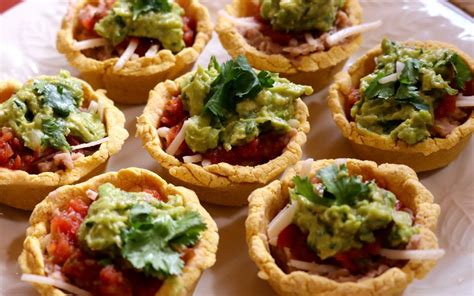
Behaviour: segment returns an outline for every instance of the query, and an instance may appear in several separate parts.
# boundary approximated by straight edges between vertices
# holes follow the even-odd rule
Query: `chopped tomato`
[[[185,16],[183,18],[183,39],[187,47],[188,47],[192,46],[194,42],[195,28],[195,24],[193,20]]]
[[[174,140],[181,129],[183,122],[171,128],[170,129],[166,137],[166,146],[169,146],[173,141]],[[184,140],[178,149],[175,154],[176,156],[183,155],[189,155],[193,153],[187,145],[185,141]]]
[[[88,211],[89,205],[85,203],[82,199],[78,198],[70,201],[69,205],[70,209],[76,212],[83,218],[86,216]]]
[[[101,270],[99,276],[99,282],[100,280],[99,289],[99,295],[104,296],[132,296],[132,290],[131,283],[124,277],[123,273],[115,269],[114,265],[108,265]]]
[[[360,100],[360,94],[359,89],[357,89],[352,87],[349,93],[345,108],[346,116],[350,117],[350,111],[351,109],[358,100]]]
[[[296,239],[298,236],[300,231],[298,227],[294,224],[291,224],[282,230],[278,236],[277,242],[277,246],[282,248],[286,247],[288,248],[292,248]]]
[[[188,113],[184,109],[184,105],[181,96],[177,96],[168,100],[165,105],[162,117],[160,119],[160,126],[170,127],[174,127],[185,119]]]
[[[192,248],[186,248],[182,253],[180,257],[185,263],[186,263],[193,258],[194,258],[195,254],[194,249]]]
[[[450,95],[446,95],[438,104],[435,110],[435,118],[438,119],[442,118],[447,117],[454,112],[455,112],[456,108],[456,96]]]
[[[464,96],[470,96],[474,95],[474,78],[469,81],[465,82],[464,89],[462,92]]]
[[[166,202],[167,200],[168,199],[164,196],[162,196],[158,190],[150,189],[145,189],[142,191],[151,195],[155,198],[162,201]]]
[[[352,249],[338,253],[334,257],[338,263],[348,270],[353,273],[357,273],[359,271],[363,268],[362,264],[364,263],[364,259],[370,258],[371,255],[376,255],[380,254],[381,247],[379,242],[375,240],[375,242],[365,245],[360,249]]]
[[[298,226],[294,224],[291,224],[282,230],[278,236],[277,246],[282,248],[286,247],[290,249],[291,254],[298,260],[309,262],[313,262],[318,260],[317,254],[308,247],[307,242],[307,235],[302,233]]]
[[[280,32],[275,30],[269,25],[267,23],[263,23],[261,27],[261,30],[262,34],[271,38],[273,42],[277,43],[283,46],[288,46],[290,42],[291,39],[296,39],[300,36],[298,36],[293,33]],[[259,20],[258,18],[255,19]]]

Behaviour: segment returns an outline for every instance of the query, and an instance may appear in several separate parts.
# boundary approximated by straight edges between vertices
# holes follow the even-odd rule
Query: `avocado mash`
[[[258,73],[250,67],[245,57],[240,56],[220,66],[213,57],[207,69],[198,66],[196,73],[181,83],[180,87],[185,110],[189,112],[190,118],[186,121],[185,140],[187,144],[192,151],[201,153],[214,148],[222,144],[227,151],[233,147],[248,143],[263,133],[271,131],[284,134],[292,129],[287,120],[294,118],[295,100],[303,94],[309,95],[313,92],[311,87],[294,84],[276,74],[262,71]]]
[[[66,136],[73,135],[86,142],[96,141],[106,136],[105,128],[98,114],[85,112],[80,109],[83,102],[83,91],[80,82],[71,78],[67,71],[61,71],[58,76],[51,76],[33,80],[26,83],[9,99],[0,105],[0,126],[12,128],[17,136],[23,140],[25,146],[35,151],[42,151],[48,147],[64,151],[71,149]]]
[[[153,1],[149,0],[117,0],[108,15],[103,18],[95,25],[94,30],[101,36],[111,41],[114,46],[122,42],[128,36],[151,38],[159,40],[163,47],[173,52],[177,52],[184,48],[185,44],[183,38],[183,24],[182,17],[185,11],[177,4],[167,0],[157,0]]]
[[[361,133],[373,133],[390,136],[394,140],[400,139],[409,144],[414,144],[430,137],[430,130],[434,122],[434,110],[441,100],[448,95],[455,95],[464,88],[464,83],[473,77],[466,63],[453,51],[446,49],[425,49],[406,46],[384,39],[382,43],[383,54],[377,58],[374,72],[360,79],[360,89],[361,99],[351,108],[351,115],[355,120],[357,127]],[[385,83],[380,82],[384,77],[396,75],[396,79]]]
[[[170,275],[176,275],[181,273],[184,263],[178,250],[194,245],[198,239],[201,232],[207,228],[199,214],[183,205],[183,198],[178,195],[171,195],[167,197],[168,201],[164,202],[157,199],[150,194],[143,192],[126,192],[108,183],[98,186],[98,199],[90,205],[87,215],[79,228],[78,237],[80,244],[89,251],[98,252],[111,260],[124,259],[136,269],[152,276],[162,279]]]
[[[316,30],[323,32],[327,32],[333,28],[336,18],[337,11],[343,7],[345,0],[260,0],[261,5],[260,12],[263,19],[268,20],[271,24],[274,30],[293,32]]]
[[[387,232],[383,244],[392,248],[396,248],[409,242],[412,235],[418,233],[418,229],[412,225],[412,219],[407,212],[395,210],[396,198],[392,192],[379,188],[374,180],[368,181],[363,181],[361,176],[350,176],[345,164],[339,165],[335,164],[317,171],[316,176],[321,183],[312,184],[307,177],[303,178],[296,175],[293,179],[295,186],[289,190],[291,201],[297,203],[298,208],[293,221],[304,233],[308,234],[307,243],[310,248],[316,252],[321,259],[332,257],[340,252],[352,249],[360,249],[365,245],[377,241],[376,235]]]

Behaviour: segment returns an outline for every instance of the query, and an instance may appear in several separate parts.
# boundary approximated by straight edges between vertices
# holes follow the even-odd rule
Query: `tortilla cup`
[[[201,205],[195,193],[188,189],[167,183],[159,176],[149,171],[138,168],[128,168],[116,172],[103,174],[80,184],[64,186],[50,193],[47,198],[36,207],[30,218],[30,226],[27,230],[27,236],[24,242],[24,249],[19,258],[19,264],[23,273],[45,275],[44,257],[46,250],[44,239],[49,232],[50,222],[55,211],[67,207],[70,200],[78,197],[90,203],[86,193],[88,189],[97,190],[98,186],[108,182],[125,191],[141,191],[145,189],[156,189],[165,194],[180,194],[183,198],[185,205],[198,212],[207,226],[199,241],[194,247],[195,255],[186,264],[181,275],[167,278],[156,295],[192,295],[196,285],[203,271],[215,264],[218,240],[217,226],[211,217]],[[44,284],[33,284],[41,295],[65,295],[62,291],[52,286]]]
[[[62,170],[54,172],[46,172],[38,174],[30,174],[24,171],[0,168],[0,202],[13,207],[26,210],[31,210],[50,192],[62,185],[75,183],[80,180],[84,180],[102,172],[105,170],[106,163],[109,157],[119,152],[124,142],[128,136],[128,132],[124,129],[125,119],[123,114],[105,95],[105,90],[100,90],[94,91],[88,84],[83,81],[78,79],[82,85],[84,93],[84,101],[86,104],[91,101],[100,102],[104,107],[104,117],[103,121],[105,125],[108,137],[108,141],[101,144],[98,150],[91,155],[75,160],[73,169]],[[15,91],[21,87],[20,83],[16,81],[5,81],[0,83],[0,98],[5,100],[9,98]]]
[[[349,139],[354,150],[361,158],[375,161],[380,164],[386,162],[404,164],[419,172],[431,170],[446,166],[458,156],[468,142],[474,130],[474,111],[472,111],[468,119],[462,124],[457,127],[445,138],[429,138],[414,145],[410,145],[402,141],[395,141],[388,136],[384,136],[373,133],[367,133],[363,134],[358,130],[354,121],[349,121],[345,113],[345,107],[351,87],[358,88],[360,79],[373,71],[375,66],[374,58],[382,53],[381,46],[377,46],[361,57],[349,68],[348,72],[341,72],[336,75],[334,84],[330,87],[328,103],[334,120],[344,136]],[[447,48],[457,53],[469,66],[471,71],[474,75],[474,60],[466,54],[450,44],[434,41],[410,41],[402,44],[426,48]]]
[[[253,67],[262,70],[280,73],[282,77],[286,78],[293,82],[312,86],[315,92],[327,86],[332,80],[334,75],[341,70],[348,58],[359,48],[362,38],[360,35],[349,39],[341,44],[331,47],[328,51],[316,52],[309,55],[293,58],[288,57],[281,54],[268,54],[257,49],[249,44],[236,27],[229,19],[224,16],[219,16],[216,28],[220,40],[223,46],[233,58],[239,55],[245,55]],[[233,0],[232,4],[225,7],[230,16],[240,17],[252,16],[257,9],[258,1],[250,0]],[[347,0],[345,3],[345,9],[351,22],[355,25],[362,23],[362,10],[359,4],[358,0]]]
[[[304,103],[298,98],[295,118],[300,122],[297,132],[291,139],[281,155],[264,164],[253,166],[232,165],[225,163],[213,164],[205,167],[195,164],[182,162],[175,157],[165,152],[157,132],[157,127],[165,104],[168,99],[179,94],[179,82],[195,73],[191,72],[173,81],[169,80],[159,84],[150,92],[150,97],[142,115],[137,120],[137,136],[140,137],[145,148],[155,160],[168,170],[175,183],[184,185],[196,191],[201,200],[210,203],[229,206],[241,206],[247,204],[247,198],[250,192],[276,178],[287,166],[295,163],[301,158],[302,152],[301,146],[306,142],[306,135],[309,131],[308,110]]]
[[[267,235],[268,224],[289,201],[288,187],[292,184],[291,178],[301,170],[302,163],[300,162],[285,173],[281,181],[277,180],[264,187],[253,192],[249,198],[249,213],[246,223],[246,236],[250,256],[259,268],[258,276],[267,281],[279,295],[395,295],[401,295],[403,291],[414,278],[421,279],[433,268],[436,262],[432,260],[421,261],[411,260],[402,268],[392,267],[376,278],[363,279],[357,282],[338,282],[319,275],[314,275],[301,271],[296,271],[286,274],[277,265],[269,250],[269,239]],[[420,240],[419,249],[429,249],[438,248],[437,238],[434,232],[440,211],[439,205],[433,203],[433,196],[419,181],[414,171],[404,165],[384,164],[377,166],[375,162],[347,159],[348,171],[352,174],[361,175],[367,179],[375,179],[388,190],[392,191],[403,204],[412,210],[415,215],[415,224],[419,226],[421,239]],[[334,163],[336,160],[320,160],[313,163],[311,173],[313,174],[318,170]]]
[[[169,50],[161,50],[153,57],[144,57],[126,62],[123,68],[117,71],[113,68],[119,58],[113,58],[101,61],[90,58],[74,48],[74,31],[78,24],[78,15],[80,8],[94,0],[82,0],[63,18],[61,29],[58,33],[57,40],[57,50],[64,54],[71,66],[79,70],[82,77],[92,85],[95,89],[100,88],[106,89],[109,97],[116,102],[123,104],[138,104],[145,103],[148,97],[148,93],[157,83],[166,79],[173,79],[190,70],[200,54],[210,39],[212,34],[213,26],[210,20],[207,8],[195,0],[179,0],[175,1],[185,10],[186,15],[196,21],[196,33],[193,47],[186,47],[175,55]]]

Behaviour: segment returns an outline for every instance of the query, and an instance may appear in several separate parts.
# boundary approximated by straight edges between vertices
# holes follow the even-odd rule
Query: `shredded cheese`
[[[212,163],[211,161],[207,159],[203,159],[201,163],[202,166],[205,167],[211,165]]]
[[[350,36],[365,32],[371,30],[375,29],[381,26],[383,22],[379,20],[374,22],[349,27],[336,32],[328,37],[326,41],[328,45],[333,46],[341,42],[346,38]]]
[[[397,260],[435,260],[439,259],[444,256],[445,252],[443,249],[431,249],[409,250],[399,250],[385,249],[381,249],[380,255],[387,258]]]
[[[157,132],[159,137],[163,138],[167,137],[168,134],[170,129],[167,127],[161,127],[159,128],[158,128]]]
[[[23,281],[34,283],[49,285],[56,287],[65,291],[73,293],[79,296],[92,296],[92,294],[82,289],[57,278],[53,278],[39,275],[31,274],[22,274],[21,279]]]
[[[114,66],[113,70],[114,69],[116,71],[120,70],[125,64],[132,56],[137,48],[139,43],[139,40],[136,38],[132,38],[130,42],[127,47],[118,60]]]
[[[71,147],[72,149],[72,151],[82,149],[96,146],[108,141],[108,137],[106,137],[99,140],[87,143],[85,143],[77,145]]]
[[[307,177],[310,175],[312,167],[313,162],[314,162],[313,158],[309,158],[305,160],[302,163],[301,169],[299,175],[302,177]]]
[[[92,200],[95,201],[98,195],[98,193],[97,192],[91,189],[88,189],[86,192],[87,197]]]
[[[233,23],[238,26],[248,28],[260,28],[261,25],[256,21],[254,17],[237,17],[229,15],[225,10],[220,10],[218,13],[219,16],[224,17],[228,19]]]
[[[269,224],[267,229],[267,233],[269,238],[269,244],[276,246],[277,244],[278,236],[283,229],[290,225],[296,212],[297,208],[297,203],[291,203],[286,205],[286,207],[277,214]]]
[[[83,50],[97,47],[101,47],[107,45],[108,43],[108,41],[106,39],[102,38],[91,38],[93,39],[89,39],[80,41],[74,41],[73,44],[73,48],[76,50]]]
[[[147,51],[145,54],[145,57],[150,57],[154,56],[158,52],[159,46],[157,45],[152,45]]]
[[[183,158],[183,162],[186,163],[197,163],[202,161],[202,155],[198,154],[196,155],[188,156],[184,156]]]
[[[337,271],[339,269],[335,266],[322,264],[318,264],[311,262],[307,262],[298,260],[290,259],[287,264],[292,267],[302,270],[307,271],[314,273],[320,274],[324,274]]]
[[[165,152],[171,155],[175,155],[175,154],[185,139],[185,133],[188,125],[188,121],[185,121],[182,127],[174,139],[167,148]]]

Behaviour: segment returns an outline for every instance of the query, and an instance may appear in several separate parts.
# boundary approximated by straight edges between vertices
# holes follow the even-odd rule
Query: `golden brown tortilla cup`
[[[314,275],[301,271],[295,271],[288,274],[284,273],[277,265],[269,250],[269,240],[267,234],[268,224],[289,201],[288,187],[292,185],[292,177],[301,170],[301,161],[295,166],[286,172],[281,181],[277,180],[264,187],[253,192],[249,198],[249,213],[246,223],[246,234],[250,257],[255,262],[259,269],[258,276],[267,281],[279,295],[322,295],[329,296],[358,295],[401,295],[403,291],[414,278],[421,279],[433,268],[436,262],[432,260],[419,261],[411,260],[402,268],[392,267],[379,276],[354,282],[338,282],[322,276]],[[385,164],[377,166],[374,162],[349,159],[347,165],[350,173],[360,175],[368,179],[375,179],[388,190],[392,191],[403,204],[412,210],[415,216],[415,224],[419,226],[421,239],[418,249],[431,249],[438,248],[437,238],[433,232],[436,226],[440,210],[439,206],[433,203],[433,196],[419,181],[414,171],[404,165]],[[314,173],[318,170],[334,163],[336,160],[320,160],[313,163],[311,172]]]
[[[157,132],[157,127],[165,104],[168,99],[179,94],[179,85],[180,81],[193,74],[193,72],[185,75],[174,81],[166,81],[157,85],[150,93],[150,97],[142,115],[137,120],[137,136],[141,138],[143,145],[153,158],[166,168],[175,183],[184,185],[196,191],[201,200],[210,203],[229,206],[239,206],[247,204],[247,198],[250,192],[274,179],[283,172],[286,167],[297,162],[301,158],[302,152],[301,147],[306,141],[306,135],[309,131],[308,110],[305,104],[298,98],[297,103],[295,118],[300,122],[297,133],[292,137],[280,156],[264,164],[253,166],[244,166],[221,163],[211,165],[204,167],[198,164],[184,163],[173,156],[165,152]]]
[[[229,54],[234,58],[239,55],[245,55],[253,67],[262,70],[280,73],[282,77],[287,78],[293,82],[301,84],[311,85],[315,92],[327,86],[331,81],[336,73],[340,71],[349,57],[359,48],[362,38],[360,35],[349,39],[343,43],[332,47],[327,51],[313,53],[309,55],[293,58],[285,56],[281,54],[268,54],[258,50],[254,47],[250,45],[230,20],[224,16],[219,16],[216,29],[222,44]],[[232,16],[241,17],[252,16],[257,9],[259,2],[255,0],[233,0],[232,4],[226,7],[227,12]],[[347,0],[345,3],[345,9],[351,22],[355,25],[362,23],[362,10],[359,4],[358,0]]]
[[[91,101],[101,102],[104,107],[104,117],[103,121],[105,125],[108,138],[107,142],[101,144],[98,150],[92,155],[75,160],[73,169],[62,170],[55,172],[48,172],[37,174],[29,174],[25,171],[0,168],[0,202],[13,207],[26,210],[32,210],[36,204],[40,202],[50,192],[60,186],[67,184],[71,184],[88,178],[104,171],[106,163],[109,157],[119,152],[125,140],[128,136],[128,132],[124,128],[125,118],[123,114],[105,95],[105,91],[101,90],[94,91],[88,84],[83,81],[78,79],[82,85],[84,93],[84,101],[86,105]],[[0,98],[6,100],[22,85],[18,82],[14,81],[5,81],[0,83]]]
[[[80,0],[76,6],[64,17],[61,28],[57,37],[57,50],[65,55],[70,64],[81,72],[81,76],[95,88],[102,88],[107,90],[107,95],[116,102],[123,104],[138,104],[145,103],[148,97],[148,93],[157,83],[166,79],[173,79],[190,70],[200,54],[210,39],[212,34],[213,26],[210,20],[207,8],[195,0],[175,0],[185,11],[186,15],[196,21],[196,33],[193,47],[187,47],[175,54],[168,50],[160,50],[154,57],[144,57],[134,60],[130,60],[117,72],[113,68],[119,58],[113,58],[103,61],[87,57],[73,46],[74,38],[74,31],[78,24],[78,13],[81,8],[88,3],[94,3],[94,0]]]
[[[56,209],[65,209],[71,199],[80,198],[89,203],[86,193],[88,189],[96,190],[99,185],[106,183],[110,183],[119,188],[126,191],[141,191],[145,189],[157,189],[166,195],[177,194],[183,196],[184,204],[200,214],[207,226],[200,239],[194,248],[195,255],[186,264],[181,275],[167,278],[155,296],[166,295],[192,295],[196,285],[203,271],[215,264],[218,240],[217,226],[211,217],[201,205],[195,193],[188,189],[170,184],[157,175],[147,170],[136,168],[127,168],[117,172],[102,174],[80,184],[64,186],[50,193],[35,209],[30,218],[30,226],[27,230],[27,236],[24,242],[24,248],[19,260],[19,264],[23,273],[45,275],[44,257],[46,253],[45,237],[50,233],[50,222]],[[44,284],[32,284],[41,295],[54,295],[61,296],[66,294],[52,286]]]
[[[374,58],[382,53],[380,46],[377,46],[361,57],[345,72],[338,73],[335,78],[335,82],[330,87],[328,103],[334,120],[344,136],[349,139],[354,150],[361,158],[375,161],[380,164],[385,162],[403,164],[408,165],[417,172],[432,170],[446,166],[458,156],[468,142],[474,130],[474,113],[473,111],[467,121],[457,127],[445,138],[429,138],[414,145],[410,145],[402,141],[394,141],[391,137],[372,133],[362,133],[357,129],[354,121],[349,121],[345,113],[345,107],[351,87],[358,88],[361,78],[373,72],[375,65]],[[463,60],[467,62],[474,75],[474,63],[473,59],[452,45],[436,41],[414,42],[406,42],[402,44],[426,48],[445,48],[450,49],[457,53]]]

